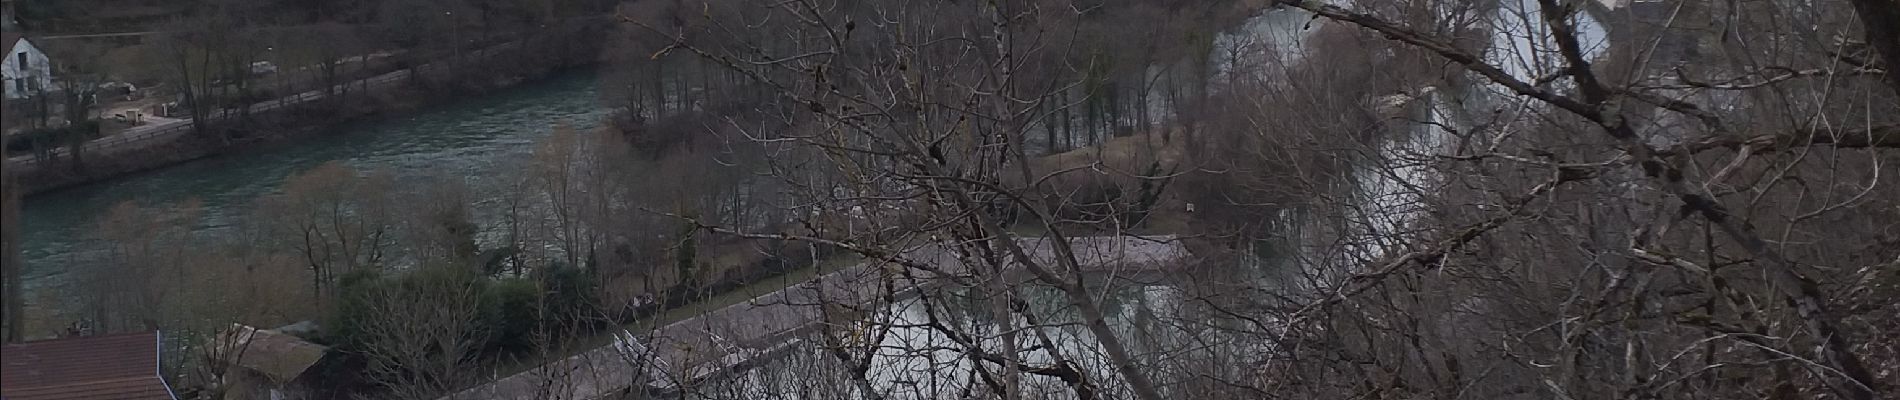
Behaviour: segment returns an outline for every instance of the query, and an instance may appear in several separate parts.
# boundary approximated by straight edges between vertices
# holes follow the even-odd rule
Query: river
[[[148,205],[176,204],[194,196],[202,199],[207,219],[198,229],[218,230],[237,220],[257,198],[275,191],[285,177],[333,160],[361,169],[385,168],[402,180],[428,179],[444,173],[468,178],[472,198],[481,199],[494,191],[481,180],[523,160],[552,124],[565,121],[583,129],[598,124],[606,112],[597,103],[595,81],[580,73],[479,98],[428,108],[410,117],[345,125],[332,135],[266,151],[230,156],[29,199],[23,221],[29,289],[60,283],[61,267],[83,257],[93,219],[115,203],[135,199]],[[1261,353],[1258,341],[1245,341],[1239,321],[1203,309],[1197,296],[1206,283],[1180,279],[1121,283],[1104,290],[1105,313],[1114,330],[1129,335],[1129,347],[1139,354],[1170,355],[1170,359],[1145,361],[1145,366],[1172,373],[1203,371],[1255,373],[1229,367],[1253,361],[1242,355]],[[959,348],[949,337],[917,325],[929,319],[920,301],[910,300],[885,305],[869,313],[894,326],[879,344],[865,372],[868,390],[912,394],[898,397],[942,398],[973,384],[967,371],[973,364],[951,350]],[[814,380],[814,374],[780,374],[772,372],[843,368],[818,346],[805,346],[739,375],[712,384],[706,394],[737,397],[832,390],[853,390],[853,385]],[[1101,384],[1108,393],[1127,395],[1089,332],[1080,328],[1065,299],[1051,290],[1030,288],[1026,296],[1051,327],[1042,329],[1091,376],[1107,378]],[[1249,47],[1277,50],[1262,57],[1295,62],[1309,16],[1298,11],[1268,11],[1249,21],[1238,34],[1224,34],[1217,42],[1237,55]],[[1372,179],[1363,189],[1368,199],[1411,198],[1389,193],[1399,183]],[[1413,222],[1415,213],[1396,213],[1372,227],[1395,231]],[[989,326],[979,308],[949,311],[972,326]],[[1064,398],[1058,381],[1034,378],[1035,393]],[[1222,73],[1250,69],[1247,62],[1225,55]],[[1407,172],[1393,178],[1404,181],[1431,179],[1425,172]],[[1496,28],[1509,32],[1534,31],[1542,27],[1505,24]],[[1266,276],[1229,277],[1229,282],[1265,282]],[[1386,249],[1378,246],[1360,251],[1363,258],[1375,258]],[[1497,42],[1496,48],[1529,49],[1532,44]],[[1513,74],[1526,74],[1540,65],[1533,63],[1510,69]],[[1046,351],[1032,352],[1032,362],[1047,362]],[[848,375],[838,373],[817,375],[818,380]],[[1586,32],[1602,32],[1591,20]],[[1254,274],[1265,266],[1251,265]]]
[[[563,122],[584,130],[598,125],[608,113],[598,102],[597,81],[592,73],[578,71],[482,96],[434,105],[397,117],[344,124],[321,136],[267,146],[249,152],[217,157],[26,199],[21,222],[24,280],[30,304],[47,290],[63,287],[68,265],[81,265],[92,248],[95,220],[114,205],[130,200],[152,208],[176,205],[195,197],[201,201],[204,217],[197,230],[219,232],[241,220],[258,198],[276,192],[287,177],[335,160],[360,170],[379,169],[392,173],[400,183],[454,176],[466,179],[472,199],[483,199],[496,189],[485,183],[494,176],[527,159],[538,139],[550,133],[552,125]]]
[[[1149,281],[1106,282],[1097,287],[1106,322],[1132,353],[1143,355],[1134,362],[1172,394],[1197,393],[1196,379],[1211,378],[1216,382],[1241,382],[1258,378],[1259,355],[1269,354],[1267,340],[1280,324],[1268,315],[1255,315],[1253,320],[1235,318],[1214,304],[1224,302],[1209,289],[1234,290],[1242,298],[1266,298],[1249,289],[1298,294],[1303,288],[1276,276],[1294,270],[1344,273],[1301,260],[1328,260],[1328,253],[1269,260],[1248,259],[1211,280],[1180,273]],[[926,325],[940,321],[984,334],[980,348],[1000,348],[999,325],[978,306],[958,307],[957,300],[941,301],[934,312],[915,299],[883,305],[863,318],[887,330],[862,364],[847,366],[815,336],[753,369],[710,383],[694,395],[703,398],[766,398],[789,392],[805,397],[929,399],[958,398],[977,385],[966,345]],[[1344,248],[1357,260],[1377,260],[1394,251],[1430,210],[1422,201],[1422,188],[1442,178],[1432,168],[1383,161],[1444,153],[1452,135],[1444,127],[1462,125],[1455,116],[1466,111],[1440,91],[1429,88],[1407,107],[1421,123],[1411,127],[1411,134],[1379,142],[1377,156],[1356,161],[1353,210],[1376,210],[1350,216],[1360,221],[1347,233],[1376,239]],[[1239,70],[1271,83],[1284,78],[1270,67],[1276,63],[1301,61],[1311,14],[1283,9],[1263,12],[1216,40],[1215,65],[1218,83]],[[1132,397],[1129,388],[1063,295],[1051,288],[1030,286],[1017,291],[1042,320],[1042,326],[1022,331],[1047,335],[1110,398]],[[1517,0],[1495,9],[1493,49],[1502,49],[1489,60],[1521,80],[1530,81],[1563,64],[1550,52],[1551,42],[1529,40],[1550,29],[1538,21],[1513,18],[1538,12],[1534,2]],[[1047,376],[1026,373],[1021,388],[1029,398],[1070,398],[1075,395],[1060,380]],[[1576,16],[1587,56],[1601,56],[1609,46],[1607,28],[1589,15]],[[1279,226],[1296,227],[1285,234],[1295,252],[1329,247],[1300,248],[1297,242],[1306,239],[1297,228],[1312,223],[1306,214],[1287,209]],[[1048,350],[1024,350],[1023,361],[1034,366],[1054,364]],[[1514,99],[1502,89],[1482,83],[1463,92],[1487,91],[1506,100]],[[1020,337],[1017,348],[1034,348],[1037,341]],[[853,368],[862,368],[862,382],[852,382]],[[1029,322],[1013,315],[1015,327],[1030,326]]]

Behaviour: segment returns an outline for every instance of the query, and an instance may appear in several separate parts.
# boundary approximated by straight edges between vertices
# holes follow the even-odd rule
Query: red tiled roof
[[[5,345],[0,352],[0,397],[10,400],[123,399],[174,399],[158,371],[158,332],[145,332],[40,341]]]
[[[7,400],[88,400],[96,399],[167,400],[174,399],[161,379],[154,375],[150,376],[95,381],[61,386],[32,387],[16,390],[10,388],[6,390],[4,395]]]

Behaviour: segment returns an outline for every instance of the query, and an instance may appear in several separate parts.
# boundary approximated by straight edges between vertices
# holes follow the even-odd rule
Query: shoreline
[[[173,138],[155,140],[151,143],[97,154],[83,154],[83,171],[72,171],[66,158],[44,161],[42,165],[30,168],[7,165],[4,173],[13,175],[24,199],[138,176],[142,174],[235,153],[283,145],[318,136],[332,128],[348,124],[411,115],[418,110],[546,80],[567,73],[596,66],[599,62],[598,48],[543,57],[548,63],[512,71],[492,71],[474,67],[449,76],[430,76],[419,71],[428,69],[428,64],[407,69],[414,76],[387,88],[375,89],[335,103],[325,101],[253,115],[260,122],[238,127],[211,125],[211,130],[230,129],[243,135],[223,143],[188,132]],[[536,51],[535,42],[559,41],[576,34],[585,35],[586,29],[564,34],[530,38],[494,46],[500,49],[468,62],[473,65],[489,61],[521,58],[521,52]]]
[[[86,172],[74,173],[64,168],[64,158],[45,169],[36,169],[19,176],[23,198],[31,199],[36,196],[134,177],[146,173],[239,152],[292,144],[297,141],[316,137],[337,126],[389,118],[399,118],[428,107],[466,99],[466,95],[485,95],[492,92],[543,81],[561,74],[593,66],[589,63],[562,66],[537,74],[509,79],[504,83],[473,90],[435,89],[406,85],[375,94],[369,111],[347,112],[343,115],[248,129],[246,137],[234,140],[227,144],[210,144],[203,138],[188,135],[107,155],[90,155],[85,158]],[[299,110],[289,110],[287,114],[297,114]]]
[[[74,196],[91,196],[95,188],[110,187],[116,182],[137,181],[150,177],[169,175],[170,167],[189,170],[222,169],[224,160],[250,159],[252,155],[303,151],[304,146],[323,146],[342,137],[379,137],[378,132],[362,132],[350,127],[359,124],[379,124],[383,121],[400,121],[446,109],[459,109],[465,101],[482,99],[486,96],[516,96],[510,92],[553,82],[566,82],[575,79],[591,79],[589,70],[596,64],[582,63],[560,68],[549,68],[544,73],[476,90],[429,90],[411,87],[402,88],[402,93],[378,94],[384,99],[404,99],[388,106],[378,102],[362,101],[382,108],[380,112],[357,114],[348,118],[330,118],[319,124],[259,131],[269,134],[256,134],[249,140],[235,141],[229,146],[193,155],[187,160],[163,163],[149,168],[116,174],[82,183],[36,192],[37,197],[26,197],[25,203],[64,201]],[[82,251],[78,247],[56,249],[49,260],[36,256],[22,258],[23,265],[29,264],[23,274],[23,288],[27,297],[23,309],[29,332],[44,337],[73,322],[86,319],[84,314],[68,294],[77,287],[68,267],[61,264],[84,262],[85,258],[76,258],[68,251]],[[23,228],[24,238],[42,234]],[[97,163],[104,158],[88,158],[89,162]],[[82,237],[55,236],[64,240]],[[140,149],[156,149],[160,146],[148,146]]]

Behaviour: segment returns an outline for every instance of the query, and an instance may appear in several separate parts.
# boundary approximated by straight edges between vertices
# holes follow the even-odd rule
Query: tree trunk
[[[1092,90],[1085,102],[1085,123],[1087,139],[1084,145],[1092,145],[1096,142],[1098,135],[1099,120],[1101,97]]]
[[[664,67],[664,58],[650,61],[651,79],[649,83],[654,101],[655,108],[653,112],[655,118],[666,116],[667,108],[664,81],[665,76]]]
[[[0,174],[0,293],[0,302],[4,302],[4,308],[0,308],[0,325],[4,325],[4,331],[0,331],[0,342],[15,343],[23,339],[23,296],[21,276],[25,267],[21,264],[19,238],[20,192],[10,171]]]
[[[1038,112],[1036,115],[1044,119],[1044,130],[1047,148],[1046,154],[1055,154],[1061,152],[1058,146],[1058,132],[1055,118],[1055,114],[1051,108],[1052,105],[1051,100],[1048,96],[1044,96],[1041,102],[1037,104]]]
[[[1056,92],[1058,106],[1060,109],[1061,115],[1060,120],[1063,132],[1061,136],[1064,142],[1062,148],[1067,149],[1073,148],[1074,137],[1075,133],[1073,125],[1072,107],[1068,100],[1068,91],[1064,90]]]

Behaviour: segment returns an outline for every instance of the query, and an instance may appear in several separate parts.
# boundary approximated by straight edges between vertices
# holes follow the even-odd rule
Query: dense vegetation
[[[839,260],[868,259],[887,291],[863,304],[815,304],[825,315],[791,356],[724,379],[684,380],[661,395],[714,398],[1569,398],[1887,398],[1900,388],[1900,305],[1900,152],[1900,4],[1881,0],[1596,3],[1553,0],[1297,2],[1199,0],[1074,2],[636,0],[619,5],[601,69],[614,123],[591,133],[557,125],[497,198],[473,198],[449,176],[421,186],[331,164],[296,176],[255,209],[238,235],[199,237],[191,207],[119,207],[99,227],[106,257],[82,265],[89,278],[63,297],[106,331],[149,325],[205,335],[234,320],[261,326],[322,317],[320,337],[363,366],[352,392],[373,397],[434,398],[491,380],[492,366],[558,359],[608,329],[776,276]],[[1139,236],[1178,239],[1194,256],[1156,281],[1083,272],[1084,257],[1063,246],[1041,258],[1016,237]],[[944,245],[964,274],[904,255],[927,245]],[[903,291],[898,277],[942,282],[929,290]],[[419,44],[460,24],[417,28]],[[344,16],[363,7],[315,8],[308,15]],[[193,371],[185,382],[217,382],[216,373]],[[422,4],[432,7],[491,9],[488,3]],[[582,379],[550,376],[549,388]],[[501,216],[478,226],[473,212]]]

